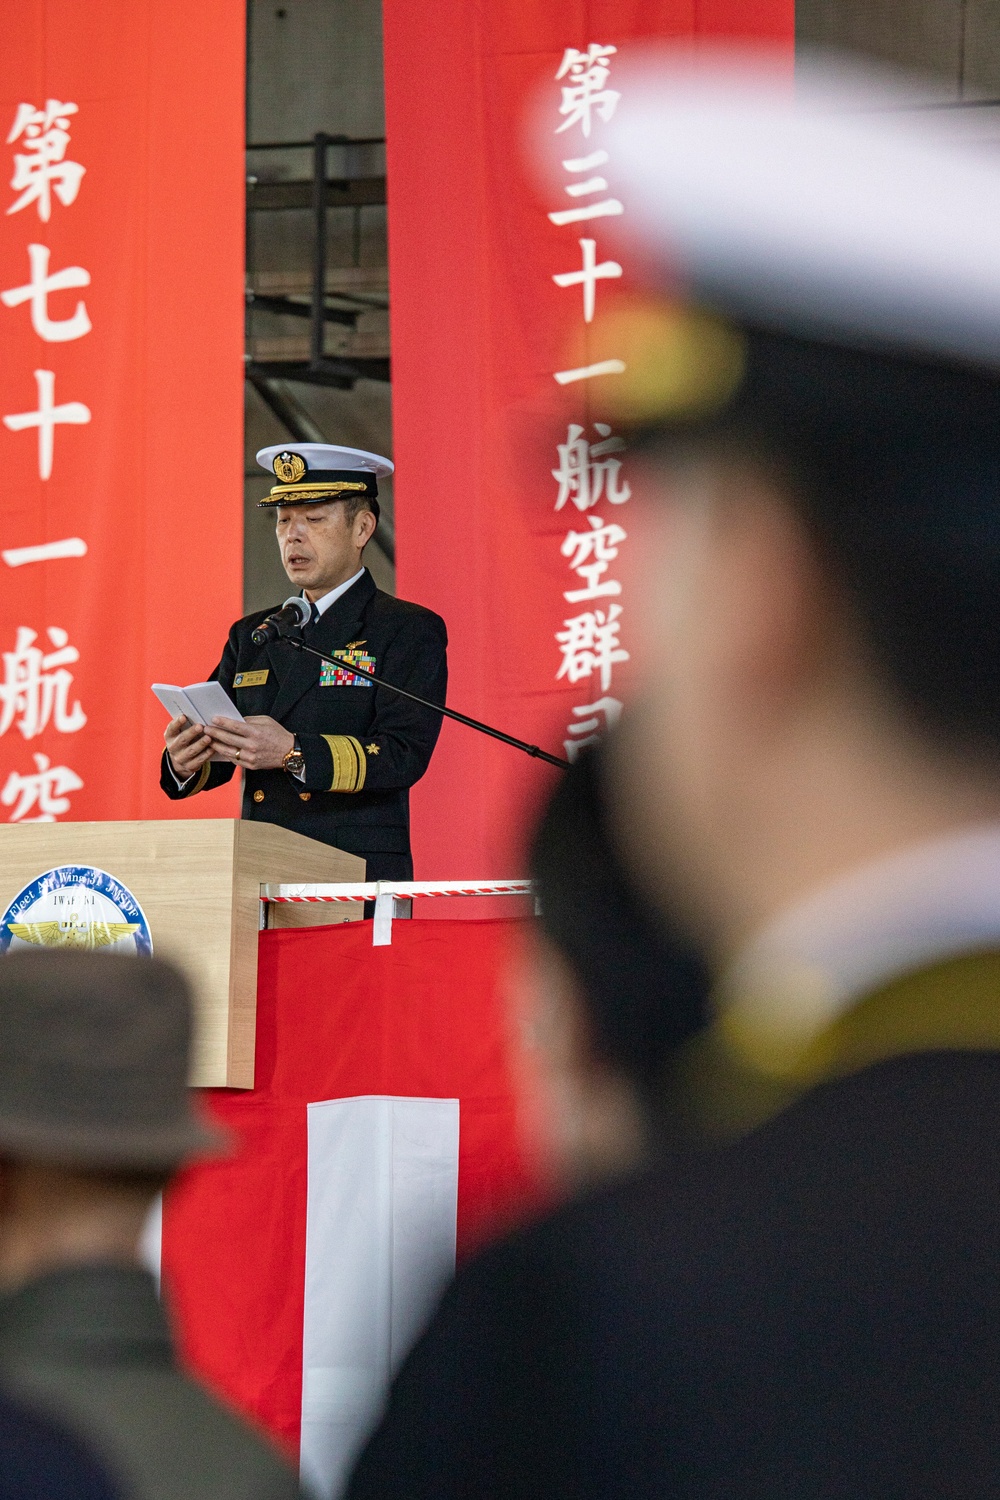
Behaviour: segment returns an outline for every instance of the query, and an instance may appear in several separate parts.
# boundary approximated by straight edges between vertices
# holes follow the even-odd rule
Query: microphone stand
[[[390,683],[364,668],[325,653],[306,643],[297,632],[298,627],[293,626],[287,632],[279,627],[278,636],[298,651],[310,654],[324,662],[366,679],[376,685],[383,687],[424,707],[487,735],[529,755],[561,769],[569,769],[569,762],[511,735],[452,709],[431,702],[407,690]]]

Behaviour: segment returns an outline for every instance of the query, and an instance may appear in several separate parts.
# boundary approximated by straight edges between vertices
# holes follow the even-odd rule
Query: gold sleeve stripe
[[[188,796],[194,795],[202,790],[208,781],[211,771],[211,761],[206,761],[198,775],[197,779],[193,785],[186,794]]]
[[[358,760],[358,782],[355,790],[359,792],[363,789],[365,783],[367,770],[367,758],[364,749],[358,740],[352,737],[351,742],[355,750]]]
[[[355,737],[347,735],[323,735],[330,749],[333,765],[333,776],[329,791],[353,793],[361,791],[365,783],[367,767],[367,760],[361,744]]]

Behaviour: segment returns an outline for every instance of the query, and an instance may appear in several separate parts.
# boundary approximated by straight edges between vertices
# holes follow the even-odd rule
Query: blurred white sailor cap
[[[353,494],[365,494],[374,502],[378,493],[377,480],[393,473],[394,465],[388,458],[367,451],[338,445],[313,443],[294,443],[290,445],[271,445],[258,451],[256,457],[261,467],[273,473],[277,481],[269,497],[257,503],[265,507],[313,504],[345,498]],[[378,516],[378,506],[374,503],[373,508]]]
[[[621,101],[601,137],[610,159],[603,168],[626,210],[614,227],[661,261],[668,281],[702,305],[742,323],[850,346],[879,348],[1000,369],[1000,156],[963,135],[948,111],[914,108],[914,91],[903,81],[826,59],[797,61],[793,80],[787,57],[745,51],[652,52],[615,74]]]

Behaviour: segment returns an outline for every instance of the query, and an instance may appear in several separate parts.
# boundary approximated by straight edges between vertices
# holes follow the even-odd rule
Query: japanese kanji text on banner
[[[615,164],[604,138],[621,100],[620,66],[638,40],[733,36],[794,44],[793,0],[599,0],[499,0],[485,8],[444,0],[428,10],[401,0],[385,0],[385,25],[398,570],[400,592],[442,612],[450,628],[451,698],[466,711],[571,759],[621,714],[630,659],[628,578],[635,477],[599,390],[625,371],[624,351],[592,352],[590,332],[603,310],[636,288],[638,277],[606,233],[630,211],[615,189]],[[520,867],[520,840],[533,791],[552,774],[446,722],[434,761],[413,797],[414,854],[423,879],[505,875]],[[544,204],[529,185],[523,150],[527,117],[542,99],[540,129],[559,146],[560,177]]]
[[[0,308],[4,353],[0,384],[0,822],[169,817],[177,811],[157,790],[157,761],[164,716],[148,691],[151,679],[200,676],[206,647],[239,611],[242,543],[241,454],[241,358],[243,6],[229,0],[206,7],[184,0],[108,0],[83,6],[64,0],[6,1],[0,79]],[[184,620],[194,577],[210,582],[196,618]],[[216,817],[232,809],[216,803],[203,812]]]

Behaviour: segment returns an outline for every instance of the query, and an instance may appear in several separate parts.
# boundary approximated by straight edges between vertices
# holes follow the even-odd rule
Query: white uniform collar
[[[362,578],[366,569],[362,567],[354,576],[314,601],[317,612],[321,616],[344,594],[356,583]]]
[[[906,973],[963,953],[1000,948],[1000,823],[980,825],[904,849],[854,871],[789,909],[744,949],[724,976],[719,996],[723,1007],[741,1013],[749,1024],[805,1043],[866,995]]]

